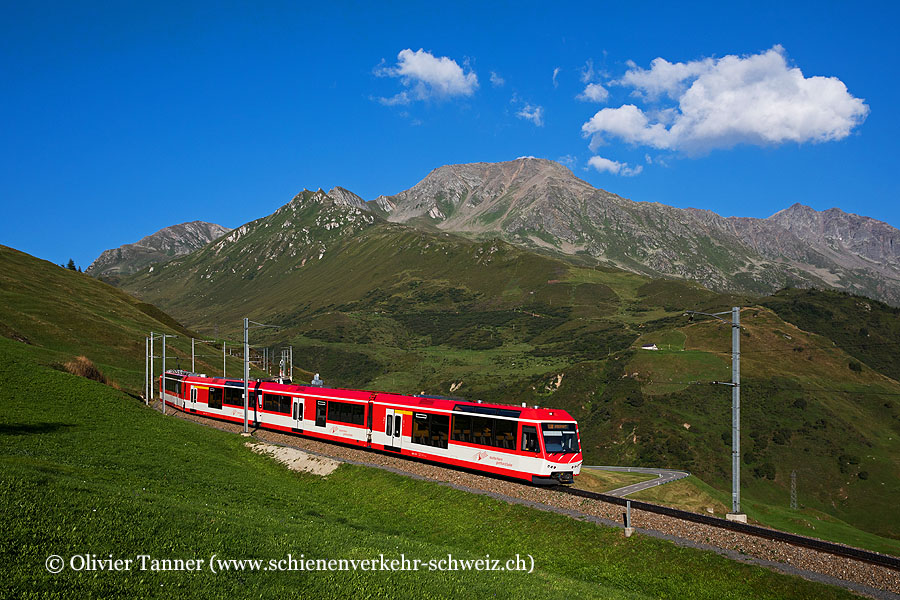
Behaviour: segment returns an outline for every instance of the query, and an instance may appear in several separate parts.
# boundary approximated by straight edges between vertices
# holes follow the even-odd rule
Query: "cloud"
[[[601,103],[606,101],[610,93],[602,85],[594,83],[589,83],[581,93],[576,96],[576,99],[584,101]]]
[[[577,158],[572,155],[567,155],[556,158],[556,162],[564,165],[570,169],[570,170],[574,170],[577,165]]]
[[[505,83],[505,79],[500,76],[491,70],[490,75],[490,81],[493,87],[502,87]]]
[[[663,96],[678,104],[645,111],[633,104],[600,110],[582,126],[582,134],[592,138],[591,147],[595,148],[604,143],[607,137],[617,137],[629,143],[694,154],[745,144],[763,146],[787,143],[823,142],[843,139],[866,118],[869,108],[863,100],[852,96],[843,82],[834,77],[805,77],[799,68],[789,66],[783,48],[777,46],[760,54],[740,57],[731,55],[720,58],[673,64],[660,58],[653,60],[650,69],[642,69],[633,64],[617,84],[634,88],[635,95],[654,101]]]
[[[390,105],[408,103],[413,100],[445,99],[458,96],[471,96],[478,87],[477,75],[471,71],[467,72],[455,61],[447,57],[436,57],[432,54],[421,49],[414,51],[405,48],[399,52],[397,65],[390,67],[379,66],[374,72],[378,77],[397,77],[407,89],[390,98],[379,98],[380,103]]]
[[[375,98],[377,101],[386,106],[406,105],[410,103],[411,101],[407,92],[405,91],[399,93],[394,96],[387,98],[383,97],[379,97]]]
[[[582,69],[580,78],[583,83],[587,84],[594,80],[595,74],[593,63],[593,59],[588,59]]]
[[[643,165],[630,166],[626,163],[622,163],[598,156],[593,156],[588,160],[588,164],[593,167],[599,172],[608,172],[615,175],[620,175],[628,177],[637,175],[641,173],[643,169]]]
[[[543,107],[539,106],[533,106],[530,104],[526,104],[520,111],[516,113],[516,116],[523,119],[532,121],[535,125],[539,127],[543,126]]]
[[[647,70],[640,68],[632,61],[628,61],[629,69],[622,78],[614,82],[619,85],[635,88],[636,95],[654,99],[665,94],[676,100],[685,89],[685,81],[709,71],[714,66],[714,62],[711,58],[685,63],[670,63],[662,58],[657,58],[651,61],[651,68]]]
[[[557,77],[561,70],[560,67],[555,67],[552,74],[552,79],[553,87],[556,88],[558,87]]]

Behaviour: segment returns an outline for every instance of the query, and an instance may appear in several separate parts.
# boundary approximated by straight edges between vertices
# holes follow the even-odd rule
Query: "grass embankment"
[[[778,529],[893,555],[900,556],[900,541],[878,536],[861,530],[822,511],[802,505],[796,510],[787,507],[768,504],[742,497],[741,508],[748,516],[751,522]],[[693,475],[684,479],[631,494],[628,498],[660,504],[703,514],[708,514],[724,518],[725,514],[731,512],[731,495],[713,488]]]
[[[167,340],[167,368],[191,369],[191,337],[196,335],[154,306],[144,303],[113,287],[84,274],[69,270],[10,248],[0,245],[0,336],[23,342],[39,353],[41,362],[63,366],[81,356],[88,358],[106,378],[132,393],[143,392],[144,338],[152,332],[178,336]],[[222,372],[221,341],[213,346],[196,343],[196,370],[219,376]],[[243,369],[241,358],[229,356],[227,366],[229,374],[238,375]],[[158,356],[162,355],[161,341],[157,339],[153,351]],[[162,359],[155,359],[155,373],[162,369]]]
[[[156,413],[105,385],[36,365],[18,343],[0,338],[0,379],[16,384],[1,387],[0,500],[6,511],[0,523],[0,558],[4,567],[0,597],[134,597],[251,596],[379,598],[477,597],[672,598],[847,598],[844,591],[641,536],[625,540],[618,531],[369,468],[344,465],[326,479],[292,472],[243,446],[243,438]],[[259,558],[265,561],[303,554],[308,558],[422,558],[503,558],[532,554],[535,572],[224,572],[71,572],[50,575],[43,567],[48,556],[84,554],[130,559],[142,553],[160,559]]]

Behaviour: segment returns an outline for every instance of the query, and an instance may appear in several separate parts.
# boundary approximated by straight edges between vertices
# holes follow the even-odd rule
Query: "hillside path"
[[[634,467],[604,466],[589,466],[585,465],[583,468],[599,470],[653,474],[657,476],[657,478],[633,484],[607,492],[607,495],[619,497],[624,497],[630,494],[690,476],[690,472],[665,469]]]

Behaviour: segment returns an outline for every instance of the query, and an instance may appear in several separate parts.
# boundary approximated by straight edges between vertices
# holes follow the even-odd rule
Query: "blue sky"
[[[507,160],[526,155],[562,160],[589,183],[631,199],[710,209],[724,215],[765,217],[798,201],[822,210],[835,206],[900,226],[897,167],[898,109],[896,3],[606,3],[399,3],[181,3],[7,3],[0,29],[0,108],[3,118],[0,177],[0,242],[57,263],[72,259],[85,268],[102,250],[131,242],[170,224],[202,219],[233,227],[270,213],[304,188],[343,186],[367,199],[408,189],[438,165]]]

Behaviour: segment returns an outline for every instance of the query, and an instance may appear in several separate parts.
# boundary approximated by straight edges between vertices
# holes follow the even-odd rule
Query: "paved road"
[[[690,472],[664,469],[633,467],[603,466],[585,466],[582,468],[610,471],[642,473],[656,475],[657,479],[652,479],[627,486],[606,492],[608,495],[620,497],[624,497],[630,494],[690,476]]]

